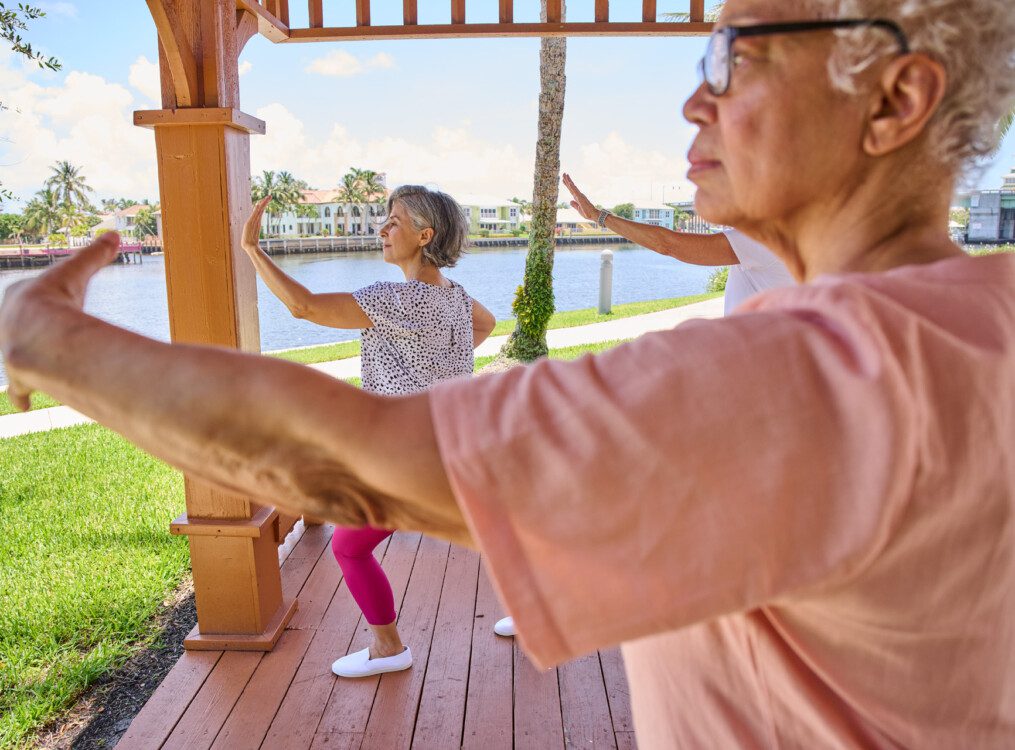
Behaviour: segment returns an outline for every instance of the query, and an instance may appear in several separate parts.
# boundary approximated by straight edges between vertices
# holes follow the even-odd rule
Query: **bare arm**
[[[343,524],[415,529],[461,543],[471,543],[467,528],[455,502],[439,456],[426,394],[396,399],[369,394],[313,370],[287,362],[210,347],[171,345],[148,339],[84,314],[81,308],[88,279],[115,256],[119,238],[112,232],[38,278],[9,287],[0,306],[0,345],[10,377],[9,396],[16,407],[26,410],[30,393],[38,388],[105,424],[148,451],[193,476],[228,491],[245,494],[299,513],[311,513]],[[157,383],[157,387],[139,387],[139,383]]]
[[[686,263],[711,266],[734,265],[740,263],[729,242],[724,234],[701,234],[682,232],[636,222],[611,214],[605,222],[606,228],[639,245],[658,253],[669,256]],[[598,220],[599,210],[577,187],[569,175],[564,174],[563,181],[573,198],[571,204],[585,219]]]
[[[474,349],[489,337],[496,325],[496,320],[493,314],[486,308],[473,298],[472,305],[472,315],[474,339]]]
[[[258,241],[262,215],[271,197],[267,196],[255,205],[254,209],[244,226],[242,246],[254,265],[255,270],[275,296],[283,302],[294,317],[309,320],[317,324],[336,328],[368,328],[373,324],[350,293],[314,293],[283,272],[261,248]]]

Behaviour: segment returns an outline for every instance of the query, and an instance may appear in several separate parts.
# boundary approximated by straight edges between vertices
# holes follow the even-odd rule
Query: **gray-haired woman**
[[[447,194],[420,186],[401,186],[388,197],[388,217],[380,232],[384,261],[402,269],[405,282],[379,282],[351,293],[313,293],[283,272],[257,244],[261,219],[270,196],[258,203],[244,229],[243,246],[264,282],[295,316],[329,327],[362,329],[362,378],[364,390],[391,395],[414,394],[441,380],[472,374],[474,347],[487,338],[496,324],[492,314],[468,295],[460,285],[446,278],[440,269],[455,265],[466,244],[468,227],[460,205]],[[371,627],[375,638],[373,646],[338,659],[332,669],[338,676],[359,677],[406,669],[412,665],[411,649],[400,641],[391,585],[373,554],[374,548],[394,532],[387,529],[336,527],[331,547],[350,591]]]

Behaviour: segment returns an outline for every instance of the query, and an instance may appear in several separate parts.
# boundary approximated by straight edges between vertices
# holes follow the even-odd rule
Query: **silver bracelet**
[[[597,225],[601,228],[605,228],[605,223],[608,217],[612,215],[611,212],[606,209],[602,209],[599,214],[597,220]]]

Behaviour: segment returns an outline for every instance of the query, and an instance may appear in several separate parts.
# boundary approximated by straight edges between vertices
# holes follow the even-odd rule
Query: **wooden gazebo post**
[[[224,346],[255,352],[260,348],[255,279],[250,263],[241,262],[240,231],[250,207],[249,133],[264,134],[264,123],[239,111],[238,54],[257,29],[256,18],[237,8],[236,0],[147,0],[159,37],[163,110],[135,112],[135,124],[155,130],[163,224],[170,326],[172,341]],[[255,504],[248,498],[227,495],[186,479],[186,513],[172,523],[171,532],[189,536],[199,626],[184,641],[188,649],[270,650],[296,609],[296,600],[283,600],[277,553],[279,521],[277,510]]]

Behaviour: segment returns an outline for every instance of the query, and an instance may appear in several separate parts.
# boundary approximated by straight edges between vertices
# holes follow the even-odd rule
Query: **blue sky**
[[[459,40],[275,45],[256,36],[241,54],[241,109],[267,121],[268,135],[252,137],[252,170],[288,169],[315,187],[332,187],[350,165],[386,172],[392,184],[409,181],[435,184],[454,193],[505,198],[530,195],[538,87],[538,40]],[[81,165],[98,196],[158,197],[152,133],[131,126],[131,111],[158,107],[155,27],[141,0],[38,2],[50,14],[30,27],[29,37],[35,46],[63,61],[60,73],[42,72],[6,54],[0,54],[0,90],[11,108],[0,119],[0,179],[20,197],[29,198],[48,175],[48,165],[62,158]],[[630,200],[643,203],[690,198],[694,191],[684,179],[686,151],[694,132],[680,116],[680,106],[696,85],[695,65],[705,43],[698,38],[572,39],[568,41],[567,95],[561,162],[596,201],[608,204]],[[1010,135],[995,163],[976,179],[979,186],[996,187],[1015,162],[1015,136]],[[325,24],[343,25],[351,22],[354,3],[325,0]],[[420,0],[420,22],[449,21],[449,1]],[[493,21],[497,0],[470,0],[468,22]],[[401,3],[374,1],[373,22],[397,21]],[[610,8],[615,19],[636,21],[641,3],[613,1]],[[591,20],[593,2],[572,0],[567,11],[573,20]],[[516,19],[535,18],[538,0],[516,0]],[[291,0],[293,26],[305,23],[305,3]],[[682,0],[659,0],[660,12],[684,9]]]

